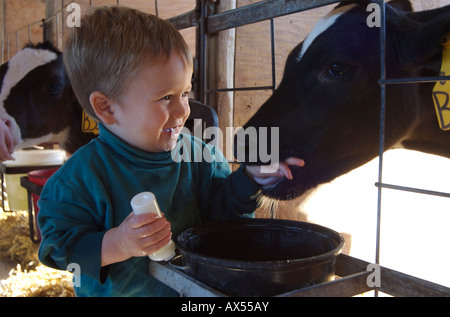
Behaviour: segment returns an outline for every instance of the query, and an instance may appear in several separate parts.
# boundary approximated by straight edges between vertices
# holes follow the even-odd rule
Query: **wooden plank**
[[[270,27],[270,21],[264,21],[247,25],[236,28],[235,76],[234,83],[234,87],[239,88],[243,87],[248,88],[266,86],[272,86],[271,40]],[[248,90],[236,91],[234,95],[234,100],[233,127],[242,127],[272,93],[272,89],[254,91]],[[238,0],[237,5],[238,8],[245,8],[253,5],[253,3],[258,4],[257,0]]]
[[[241,91],[235,92],[234,122],[234,127],[242,127],[249,120],[252,115],[254,115],[259,108],[272,94],[272,90],[265,90],[261,91]]]
[[[1,42],[2,42],[1,49],[1,63],[3,64],[5,61],[5,31],[6,27],[5,20],[5,5],[4,0],[0,0],[0,24]]]
[[[209,36],[208,41],[208,67],[207,69],[208,87],[215,89],[224,87],[229,88],[234,87],[235,69],[235,55],[236,29],[232,28]],[[209,95],[209,102],[217,111],[219,122],[219,127],[223,134],[227,132],[227,127],[233,127],[234,99],[234,92],[228,91]],[[233,159],[230,139],[223,135],[222,142],[218,145],[229,161]],[[216,8],[219,12],[231,10],[236,8],[236,0],[230,0],[225,2],[219,2]]]
[[[46,3],[40,1],[14,0],[16,1],[4,1],[4,21],[5,43],[4,47],[5,51],[5,60],[8,60],[20,50],[29,42],[28,25],[37,21],[39,21],[45,16],[46,8]],[[37,40],[42,41],[42,30],[38,25],[31,27],[31,40]]]

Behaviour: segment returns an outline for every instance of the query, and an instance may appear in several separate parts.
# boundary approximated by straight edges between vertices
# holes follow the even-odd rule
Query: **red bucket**
[[[58,169],[59,168],[51,168],[53,169],[48,169],[36,170],[28,173],[28,179],[33,183],[39,186],[44,186],[46,182]],[[34,213],[34,219],[36,226],[36,230],[39,242],[42,239],[39,228],[38,229],[37,222],[37,218],[39,211],[39,209],[37,203],[40,197],[40,196],[34,193],[31,194],[32,198]]]

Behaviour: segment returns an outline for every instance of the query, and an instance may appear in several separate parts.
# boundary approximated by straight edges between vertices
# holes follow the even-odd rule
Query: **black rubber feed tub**
[[[274,296],[282,293],[331,280],[334,275],[336,258],[345,243],[342,235],[330,229],[314,224],[296,221],[273,219],[253,219],[243,218],[239,219],[203,224],[186,230],[177,236],[176,243],[181,254],[185,272],[196,279],[229,296]]]

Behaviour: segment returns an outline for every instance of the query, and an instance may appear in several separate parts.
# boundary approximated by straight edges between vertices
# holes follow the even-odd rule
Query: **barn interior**
[[[446,157],[401,149],[385,151],[382,156],[328,183],[322,185],[305,195],[289,201],[269,201],[256,211],[256,218],[284,219],[321,225],[342,234],[346,241],[337,268],[343,275],[335,279],[343,282],[292,294],[286,296],[420,296],[450,296],[450,277],[448,273],[450,234],[448,227],[450,216],[448,201],[450,190],[450,161]],[[77,3],[83,15],[92,6],[125,5],[168,19],[179,29],[195,57],[192,98],[213,107],[217,114],[219,127],[223,132],[228,127],[242,127],[272,94],[281,81],[287,56],[294,47],[306,38],[318,21],[334,8],[339,1],[323,0],[302,1],[244,0],[77,0],[0,0],[1,63],[6,62],[29,42],[36,43],[49,40],[62,51],[72,12],[67,11],[68,4]],[[6,181],[3,209],[0,214],[0,296],[8,297],[33,296],[73,296],[71,273],[53,270],[42,265],[37,258],[36,227],[30,237],[29,210],[12,210],[8,205],[8,185]],[[411,0],[414,11],[421,11],[450,5],[450,0]],[[366,282],[371,271],[367,269],[370,262],[382,266],[381,287],[368,287]],[[233,170],[239,166],[233,162],[231,146],[226,139],[222,149]],[[197,295],[218,296],[215,291],[199,286]],[[159,272],[172,269],[155,264],[152,269]],[[191,285],[192,281],[181,276],[177,283]],[[377,183],[399,185],[394,189],[375,185]],[[7,173],[2,163],[3,174]]]

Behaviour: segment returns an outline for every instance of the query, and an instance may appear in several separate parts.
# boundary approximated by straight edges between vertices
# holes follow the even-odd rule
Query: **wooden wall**
[[[158,14],[159,17],[166,19],[193,10],[195,7],[195,0],[185,0],[181,1],[177,0],[157,0],[157,8],[154,0],[119,0],[119,4],[122,5],[134,8],[153,14]],[[109,6],[117,4],[117,0],[77,0],[76,3],[80,4],[83,14],[89,9],[90,5],[95,6],[102,6],[104,5]],[[182,35],[184,36],[192,51],[195,52],[195,28],[189,28],[191,29],[181,30]],[[63,28],[62,34],[59,42],[64,42],[64,37],[68,32],[68,28],[66,24],[62,24]],[[69,13],[64,11],[63,21],[65,21]],[[68,4],[70,0],[64,0],[64,4]],[[58,10],[58,5],[56,5],[55,10]]]
[[[0,32],[4,38],[3,63],[11,57],[27,43],[30,42],[36,43],[43,40],[43,30],[41,20],[50,17],[56,12],[61,11],[57,18],[53,19],[53,42],[61,49],[63,44],[64,38],[67,34],[68,28],[66,22],[69,12],[60,9],[71,2],[70,0],[0,0]],[[160,17],[167,18],[175,16],[194,9],[196,0],[157,0],[157,11],[155,4],[156,0],[119,0],[119,4],[139,9],[156,15],[156,11]],[[78,0],[74,1],[81,6],[82,14],[86,12],[90,6],[116,5],[118,0]],[[193,52],[195,52],[195,28],[191,28],[181,31]],[[32,25],[29,32],[27,25],[34,22],[39,22]],[[59,25],[57,26],[57,19],[59,19]]]
[[[42,30],[39,23],[34,24],[28,28],[28,25],[38,21],[45,17],[45,1],[39,0],[1,0],[0,3],[2,17],[0,26],[1,38],[4,40],[2,61],[6,61],[25,45],[28,41],[40,41],[42,37]]]

